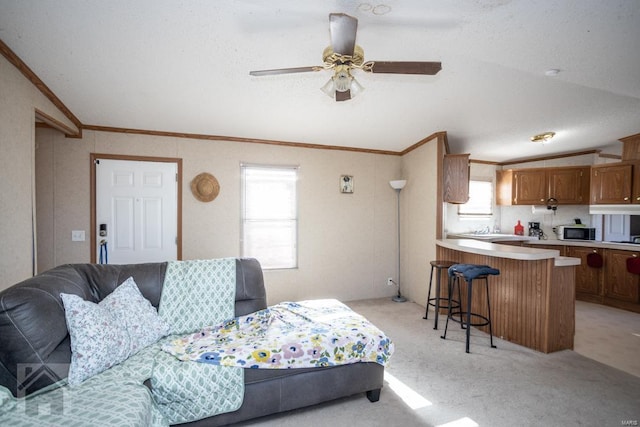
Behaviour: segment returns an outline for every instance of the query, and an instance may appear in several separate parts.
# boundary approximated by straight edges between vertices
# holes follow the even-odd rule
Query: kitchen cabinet
[[[634,162],[632,166],[632,196],[631,203],[640,204],[640,162]]]
[[[545,169],[530,169],[526,170],[514,171],[513,180],[513,186],[512,190],[514,202],[513,204],[522,205],[537,205],[544,204],[548,198],[547,175]]]
[[[590,204],[628,204],[632,202],[632,189],[633,167],[632,163],[616,163],[614,164],[593,165],[591,168],[591,179]],[[636,185],[639,192],[640,190],[640,185]]]
[[[632,257],[635,258],[640,257],[640,252],[614,249],[607,249],[605,259],[605,271],[604,296],[607,301],[611,299],[628,303],[636,304],[640,303],[639,295],[640,275],[628,272],[626,264],[628,258]]]
[[[600,268],[590,267],[587,263],[587,257],[592,253],[597,253],[604,257],[605,250],[601,248],[587,247],[569,246],[567,249],[567,256],[581,259],[581,264],[576,267],[575,274],[576,298],[580,300],[592,302],[602,303],[603,291],[603,282],[604,266]]]
[[[609,244],[600,244],[596,242],[587,242],[583,245],[575,243],[564,245],[559,242],[556,244],[546,244],[526,243],[525,246],[534,248],[559,250],[561,255],[580,259],[580,265],[575,267],[575,296],[577,300],[592,302],[640,313],[640,275],[629,273],[626,264],[628,258],[640,258],[640,245],[618,245],[625,248],[611,248]],[[600,254],[603,258],[603,264],[602,268],[589,267],[587,263],[587,256],[594,252]]]
[[[590,167],[568,167],[566,168],[550,168],[547,173],[548,179],[549,197],[555,198],[559,204],[570,205],[588,204]]]
[[[443,198],[444,202],[458,204],[462,204],[467,202],[469,198],[469,154],[446,154],[443,160]]]
[[[574,205],[585,204],[589,202],[589,187],[590,172],[589,167],[583,166],[576,167],[554,168],[538,168],[505,170],[497,172],[497,180],[498,188],[496,200],[498,205],[542,205],[547,204],[547,200],[551,198],[556,199],[559,205]]]

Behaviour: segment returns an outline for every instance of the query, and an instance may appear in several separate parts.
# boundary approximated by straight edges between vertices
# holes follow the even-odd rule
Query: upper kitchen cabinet
[[[590,204],[640,204],[640,134],[635,134],[619,140],[623,143],[622,162],[594,165],[591,168],[591,179]]]
[[[469,154],[446,154],[443,160],[443,198],[444,202],[459,204],[463,204],[467,202],[469,198]]]
[[[632,203],[632,191],[633,165],[629,163],[615,163],[613,164],[592,165],[591,170],[591,189],[590,204],[627,204]],[[633,202],[640,203],[640,194],[637,195],[638,200]],[[640,185],[636,185],[636,191],[640,191]]]
[[[497,171],[497,205],[535,205],[546,204],[549,199],[555,199],[558,204],[570,205],[588,204],[589,197],[589,167],[583,166],[575,167],[518,169]]]
[[[548,175],[549,195],[557,200],[559,204],[567,205],[572,204],[576,205],[583,204],[588,204],[590,187],[589,183],[590,175],[590,167],[568,167],[566,168],[554,168],[548,169]]]
[[[634,135],[628,136],[619,140],[623,143],[622,160],[636,161],[640,160],[640,133]]]

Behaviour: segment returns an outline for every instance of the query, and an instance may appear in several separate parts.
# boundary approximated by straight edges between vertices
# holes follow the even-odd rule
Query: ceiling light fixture
[[[554,137],[555,133],[556,132],[546,132],[544,133],[538,134],[531,137],[530,139],[532,142],[536,142],[544,144],[548,142]]]
[[[561,71],[560,69],[549,69],[545,71],[545,75],[550,77],[554,77],[558,75]]]
[[[327,95],[332,98],[336,97],[336,92],[350,92],[350,98],[353,98],[363,91],[364,87],[351,75],[348,65],[339,65],[335,67],[335,73],[321,89]]]

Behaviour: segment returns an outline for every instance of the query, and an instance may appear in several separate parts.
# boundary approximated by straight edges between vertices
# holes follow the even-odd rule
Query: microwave
[[[584,227],[566,226],[557,226],[557,233],[558,239],[563,240],[595,240],[596,230],[595,228]]]

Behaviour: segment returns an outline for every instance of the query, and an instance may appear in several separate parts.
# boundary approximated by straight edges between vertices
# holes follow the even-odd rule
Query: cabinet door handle
[[[623,197],[625,198],[622,200],[627,201],[629,200],[629,197]]]
[[[541,202],[544,202],[546,200],[544,199],[540,199]]]

